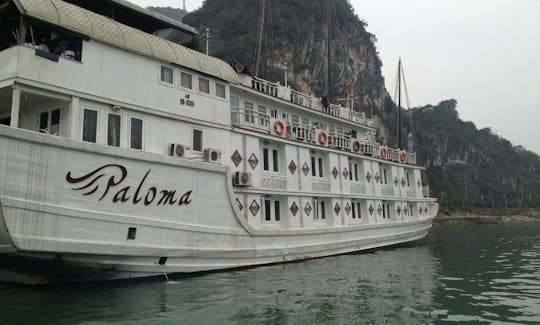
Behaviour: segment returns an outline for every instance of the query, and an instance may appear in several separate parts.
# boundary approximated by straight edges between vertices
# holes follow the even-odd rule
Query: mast
[[[259,78],[259,68],[261,55],[262,45],[262,40],[264,31],[265,19],[265,0],[261,0],[261,15],[259,28],[258,33],[257,51],[256,55],[255,68],[255,76]]]
[[[325,95],[326,97],[329,101],[330,92],[329,88],[330,80],[330,52],[331,54],[330,47],[330,30],[331,18],[330,11],[331,0],[327,0],[326,34],[326,39],[327,59],[325,73],[325,85],[324,83]]]
[[[398,95],[398,107],[397,105],[398,113],[398,117],[397,138],[397,145],[398,149],[401,149],[402,145],[402,138],[401,134],[402,132],[401,127],[402,129],[401,112],[401,57],[399,57],[398,66],[398,75],[397,79]]]

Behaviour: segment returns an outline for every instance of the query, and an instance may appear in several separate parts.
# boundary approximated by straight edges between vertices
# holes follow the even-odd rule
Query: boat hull
[[[430,229],[433,216],[399,221],[394,220],[370,224],[326,224],[319,227],[263,229],[251,226],[236,204],[229,169],[222,165],[194,162],[124,149],[89,144],[0,126],[0,243],[0,281],[9,281],[31,283],[106,280],[143,277],[166,274],[210,271],[309,259],[382,247],[413,241],[424,237]],[[431,211],[436,211],[437,207],[434,202]]]

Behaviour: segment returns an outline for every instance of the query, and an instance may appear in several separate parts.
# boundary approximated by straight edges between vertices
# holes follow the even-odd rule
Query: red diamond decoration
[[[288,168],[291,174],[294,175],[297,168],[297,167],[294,161],[292,160],[291,159],[289,166],[288,164]]]

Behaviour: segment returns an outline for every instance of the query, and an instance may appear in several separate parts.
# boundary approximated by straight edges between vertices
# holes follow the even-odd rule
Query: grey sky
[[[540,0],[351,0],[352,5],[359,17],[368,23],[368,30],[378,38],[377,46],[383,63],[383,72],[387,88],[390,92],[395,78],[398,56],[403,58],[410,100],[413,106],[435,104],[444,99],[455,98],[458,102],[458,110],[462,119],[473,121],[479,128],[490,127],[499,135],[540,154],[540,59]],[[182,0],[130,0],[142,6],[161,6],[182,7]],[[186,0],[186,8],[190,11],[200,6],[203,0]]]

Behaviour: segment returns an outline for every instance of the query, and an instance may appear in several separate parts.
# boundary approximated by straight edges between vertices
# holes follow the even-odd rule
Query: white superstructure
[[[439,207],[423,183],[415,154],[385,147],[375,143],[373,121],[345,107],[323,104],[321,99],[245,74],[240,66],[233,68],[224,62],[163,39],[113,19],[60,0],[12,0],[0,5],[1,20],[0,57],[0,162],[0,242],[1,280],[42,281],[129,278],[167,273],[206,271],[326,256],[413,241],[426,235]],[[171,27],[154,15],[155,24]],[[123,1],[110,1],[117,6]]]

